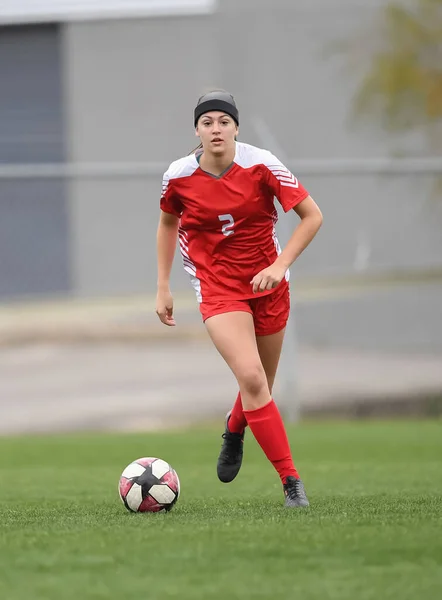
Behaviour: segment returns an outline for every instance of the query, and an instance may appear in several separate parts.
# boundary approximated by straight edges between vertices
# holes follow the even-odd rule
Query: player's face
[[[222,154],[234,146],[235,138],[238,132],[238,128],[234,120],[228,115],[219,111],[211,111],[201,116],[197,124],[196,134],[200,139],[203,145],[204,150],[216,154]]]

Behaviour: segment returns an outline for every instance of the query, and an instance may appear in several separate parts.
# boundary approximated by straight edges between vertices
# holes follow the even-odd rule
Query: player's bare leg
[[[206,320],[206,326],[210,336],[216,347],[236,377],[240,389],[245,416],[252,432],[266,455],[277,471],[281,478],[286,496],[286,506],[307,506],[308,502],[303,487],[293,463],[283,421],[271,396],[265,370],[261,359],[255,334],[252,314],[238,311],[217,315]],[[229,479],[220,477],[222,481],[231,481],[233,477]],[[239,468],[241,464],[231,465]]]
[[[272,393],[273,386],[280,358],[285,332],[285,328],[274,334],[262,336],[256,336],[257,346],[261,361],[265,371],[270,394]],[[242,400],[239,392],[232,409],[226,416],[226,431],[237,434],[243,435],[247,424],[243,411]]]
[[[268,403],[271,399],[265,371],[259,353],[255,334],[253,317],[250,313],[243,311],[235,311],[221,314],[208,318],[204,323],[215,346],[237,379],[240,388],[244,410],[251,410],[259,408]]]
[[[272,393],[274,383],[279,363],[285,332],[285,328],[275,334],[263,336],[256,336],[256,339],[258,350],[263,367],[265,371],[270,393]]]
[[[225,423],[225,430],[223,434],[223,443],[219,457],[217,467],[218,478],[225,483],[231,482],[237,475],[242,465],[244,437],[247,421],[244,415],[241,396],[239,392],[236,401],[231,411],[227,412]],[[257,348],[265,373],[270,394],[271,394],[279,362],[284,337],[285,329],[274,334],[262,336],[256,336]]]
[[[264,396],[261,402],[266,403],[270,401],[270,396],[265,371],[261,363],[255,338],[253,322],[251,315],[245,312],[226,313],[206,320],[206,326],[218,350],[236,375],[235,371],[241,371],[245,386],[247,389],[249,379],[255,387],[257,382],[261,382],[262,392]],[[223,434],[223,442],[217,465],[218,478],[225,483],[231,482],[236,476],[241,468],[243,456],[244,431],[247,424],[243,411],[242,397],[240,392],[234,407],[226,416],[225,432]],[[237,417],[236,429],[232,431],[229,426],[231,414]],[[234,332],[238,322],[242,331],[246,334],[239,340]],[[244,357],[239,364],[232,368],[231,364],[237,362],[236,357],[241,355]],[[235,340],[231,339],[235,334]]]

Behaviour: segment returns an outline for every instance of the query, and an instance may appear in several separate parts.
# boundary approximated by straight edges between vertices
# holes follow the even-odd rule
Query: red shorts
[[[272,293],[264,296],[242,300],[234,300],[204,301],[200,304],[200,311],[204,321],[209,318],[216,315],[225,313],[238,311],[247,312],[253,315],[256,335],[262,336],[275,334],[283,329],[286,325],[289,316],[290,308],[290,295],[288,282],[284,280]]]

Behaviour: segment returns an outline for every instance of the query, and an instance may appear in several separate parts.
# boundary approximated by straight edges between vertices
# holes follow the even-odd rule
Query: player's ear
[[[199,138],[200,136],[198,131],[198,127],[196,127],[195,132],[195,136]]]

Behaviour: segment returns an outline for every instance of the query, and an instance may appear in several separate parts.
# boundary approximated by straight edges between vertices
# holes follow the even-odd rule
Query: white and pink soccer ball
[[[178,499],[180,492],[180,484],[178,476],[174,469],[164,460],[153,457],[144,457],[136,460],[128,465],[121,475],[119,482],[119,494],[123,503],[128,510],[134,512],[151,512],[170,511]]]

